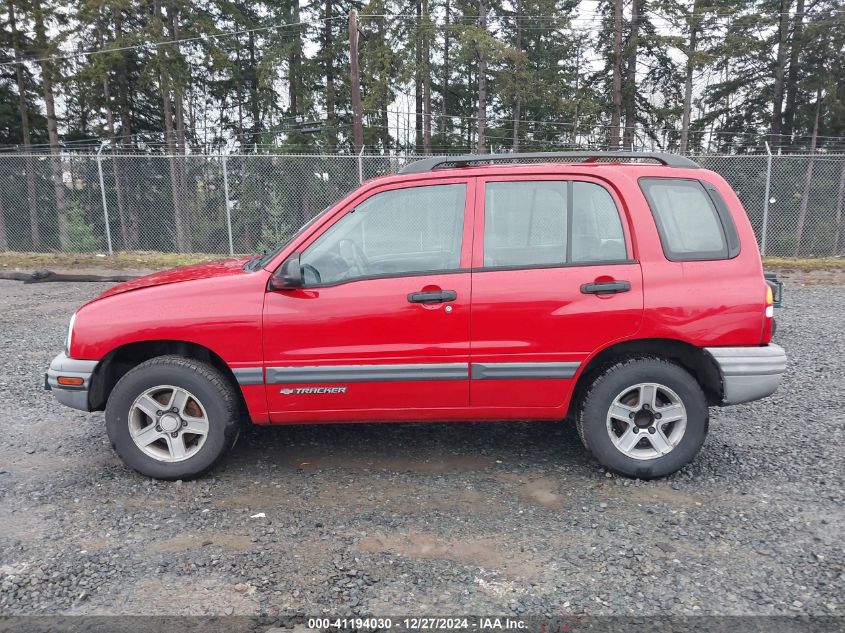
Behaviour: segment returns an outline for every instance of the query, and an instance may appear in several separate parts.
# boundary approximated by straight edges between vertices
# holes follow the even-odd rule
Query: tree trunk
[[[835,234],[832,246],[832,254],[835,256],[845,256],[845,242],[842,238],[845,233],[843,230],[843,205],[845,202],[845,160],[843,160],[840,176],[837,197],[835,217]]]
[[[333,5],[333,0],[325,0],[323,32],[323,41],[324,69],[326,81],[326,102],[328,133],[327,134],[329,149],[334,152],[337,148],[338,134],[336,122],[336,106],[335,83],[334,54],[332,29]]]
[[[423,65],[422,69],[423,79],[423,150],[425,154],[432,154],[431,123],[431,67],[429,33],[429,17],[428,0],[422,0],[422,9],[424,21],[423,44]]]
[[[822,89],[819,87],[816,94],[816,105],[814,121],[809,152],[810,156],[805,178],[796,230],[796,243],[794,255],[798,258],[800,251],[805,226],[809,200],[809,195],[813,177],[814,159],[814,153],[816,148],[822,100]]]
[[[773,149],[780,145],[781,137],[784,88],[784,77],[786,61],[788,29],[790,20],[789,11],[791,0],[781,0],[780,5],[779,27],[778,32],[776,65],[774,75],[772,116],[770,128],[770,144]]]
[[[156,50],[163,109],[163,119],[165,131],[165,150],[168,155],[169,174],[171,181],[171,196],[174,218],[174,240],[177,251],[182,252],[187,252],[187,236],[181,207],[178,171],[174,156],[175,150],[173,142],[175,138],[169,72],[163,46],[158,46]],[[161,7],[161,0],[153,0],[153,15],[157,38],[161,37],[163,33]]]
[[[611,114],[610,149],[618,149],[620,138],[620,129],[622,110],[622,83],[621,79],[622,37],[622,22],[623,0],[614,0],[613,9],[613,32],[614,40],[612,54],[612,76],[611,97],[612,101]]]
[[[786,86],[786,101],[783,116],[782,139],[792,137],[798,88],[798,79],[800,55],[803,44],[803,24],[805,0],[797,0],[796,7],[796,12],[793,17],[789,64]]]
[[[45,103],[48,137],[51,155],[51,167],[57,213],[57,223],[60,245],[63,249],[68,247],[68,219],[63,176],[63,169],[61,161],[61,150],[59,142],[53,85],[54,70],[52,61],[46,59],[40,63],[42,71],[42,90]],[[42,7],[39,0],[35,0],[32,6],[37,47],[41,58],[49,56],[46,32],[44,24]]]
[[[391,141],[387,105],[380,110],[380,130],[382,146],[384,155],[390,155]],[[386,95],[384,103],[387,104],[388,98]]]
[[[118,212],[118,217],[123,250],[135,250],[132,248],[122,184],[116,160],[112,158],[111,163],[115,189]],[[102,82],[106,118],[107,130],[111,143],[116,135],[114,117],[111,100],[111,94],[108,70],[104,70]],[[102,29],[97,28],[98,43],[100,50],[104,48]]]
[[[580,93],[581,61],[581,44],[578,43],[576,51],[575,84],[575,93],[576,97],[574,109],[573,121],[570,139],[570,143],[573,147],[577,145],[580,102],[581,102]]]
[[[442,69],[443,73],[441,89],[442,113],[440,124],[441,144],[445,146],[449,145],[448,138],[451,132],[451,126],[448,116],[450,65],[450,33],[451,7],[450,0],[445,0],[444,48],[443,55],[443,65]]]
[[[121,135],[123,144],[127,151],[132,146],[131,119],[131,106],[127,76],[126,54],[121,52],[117,70],[117,86],[121,125]],[[129,249],[134,250],[140,249],[140,222],[137,205],[129,204],[127,210],[129,225]],[[115,36],[118,40],[122,37],[123,29],[123,18],[121,12],[118,8],[115,12]],[[117,158],[112,157],[115,172],[119,171]]]
[[[359,66],[357,12],[354,8],[349,14],[349,23],[348,27],[349,35],[350,71],[351,91],[351,98],[353,110],[353,149],[356,155],[363,149],[363,132]]]
[[[299,0],[291,0],[291,24],[295,24],[294,31],[292,35],[295,39],[290,49],[289,58],[289,92],[290,108],[291,114],[295,116],[303,114],[304,110],[303,96],[301,88],[302,84],[302,74],[301,70],[302,60],[302,39],[301,35],[302,29],[298,24],[300,21],[300,11]]]
[[[121,129],[121,133],[123,141],[127,148],[131,146],[132,142],[131,137],[131,107],[129,97],[129,90],[128,86],[126,60],[125,53],[121,53],[117,74],[118,99],[120,107]],[[123,18],[120,10],[115,11],[115,37],[119,40],[122,36]]]
[[[389,155],[391,144],[388,115],[388,110],[390,103],[390,69],[383,68],[379,83],[381,91],[379,105],[379,111],[378,115],[380,131],[381,143],[384,155]],[[377,20],[377,34],[379,45],[386,45],[385,28],[385,19],[381,18]],[[397,133],[397,145],[399,140]]]
[[[0,196],[0,251],[5,251],[9,250],[9,246],[8,237],[5,218],[5,209],[3,203],[3,198],[4,197]]]
[[[30,225],[31,248],[35,251],[42,249],[38,213],[38,206],[36,196],[34,166],[31,154],[31,141],[25,83],[23,61],[12,0],[7,0],[9,15],[9,23],[14,51],[17,84],[19,96],[18,102],[21,125],[21,134],[25,155],[25,174]]]
[[[238,122],[237,133],[238,142],[242,153],[246,151],[246,141],[244,131],[245,129],[243,115],[243,83],[241,71],[240,44],[240,38],[236,35],[236,67],[235,74],[237,109],[237,118]]]
[[[190,207],[195,201],[194,197],[186,195],[187,183],[186,139],[183,94],[181,78],[173,82],[173,93],[176,141],[176,148],[179,155],[177,162],[177,176],[179,180],[177,188],[180,194],[180,208],[184,230],[184,246],[186,251],[192,251],[193,242],[190,230]],[[168,7],[171,40],[179,40],[180,36],[178,10],[172,2]]]
[[[485,135],[486,129],[487,85],[487,75],[486,42],[482,47],[478,49],[478,97],[477,120],[477,142],[476,149],[479,154],[487,152]],[[485,37],[487,33],[487,0],[479,0],[479,7],[478,26]]]
[[[248,46],[250,62],[250,95],[252,120],[252,142],[257,145],[260,142],[261,120],[260,87],[257,75],[257,65],[255,51],[254,33],[251,30],[248,36]]]
[[[515,99],[513,108],[512,145],[512,151],[515,153],[519,151],[519,141],[521,108],[521,86],[516,86],[517,94]],[[518,54],[522,54],[522,0],[517,0],[515,7],[515,20],[516,24],[515,47]],[[519,72],[519,61],[514,68]]]
[[[697,43],[698,37],[699,24],[697,11],[699,6],[699,0],[693,0],[690,18],[688,24],[690,34],[688,43],[686,59],[685,75],[684,96],[682,118],[682,125],[680,143],[680,153],[683,154],[687,153],[689,149],[689,138],[691,119],[692,91],[693,87],[693,77],[696,64]]]
[[[422,74],[423,60],[423,35],[424,29],[422,25],[422,0],[414,0],[414,6],[416,18],[416,28],[414,40],[414,46],[415,62],[414,66],[415,108],[415,151],[421,154],[423,145],[423,84]]]
[[[623,94],[624,98],[625,126],[623,137],[623,145],[624,149],[630,149],[633,143],[636,124],[637,70],[637,58],[639,42],[639,21],[644,9],[645,0],[633,0],[632,5],[631,25],[627,49],[627,64],[626,79]]]

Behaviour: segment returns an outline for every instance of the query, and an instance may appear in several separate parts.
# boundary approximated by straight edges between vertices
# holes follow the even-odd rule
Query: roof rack
[[[640,161],[653,161],[669,167],[682,168],[700,168],[697,163],[686,157],[668,153],[658,152],[610,151],[567,151],[565,152],[548,152],[460,155],[435,157],[413,162],[403,167],[399,173],[403,174],[422,173],[442,169],[472,167],[495,163],[516,163],[525,162],[532,163],[553,162],[563,159],[582,158],[579,162],[588,163],[605,162],[609,159],[624,159]]]

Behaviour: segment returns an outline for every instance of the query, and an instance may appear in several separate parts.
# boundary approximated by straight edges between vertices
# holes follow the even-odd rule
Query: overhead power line
[[[163,41],[152,41],[123,46],[117,46],[50,56],[9,61],[0,63],[0,67],[10,67],[18,64],[50,62],[81,58],[104,54],[182,44],[301,26],[306,27],[321,23],[347,20],[346,14],[295,22],[267,25],[246,29],[219,32]],[[559,22],[561,27],[573,33],[592,34],[592,30],[585,28],[573,28],[572,25],[579,22],[593,24],[604,16],[603,12],[592,10],[565,15],[521,14],[503,14],[491,16],[487,20],[494,22],[514,20]],[[447,28],[461,26],[471,26],[477,21],[477,15],[452,16],[449,23],[428,19],[435,28]],[[359,20],[382,19],[399,19],[417,21],[426,20],[415,14],[400,14],[359,14]],[[663,15],[649,9],[650,16],[668,21],[683,19],[683,15]],[[838,9],[816,14],[820,17],[845,13],[845,9]],[[757,12],[756,16],[766,15],[774,17],[785,14],[793,15],[789,12]],[[736,14],[713,12],[703,12],[701,18],[705,15],[713,15],[717,17],[728,17]],[[644,22],[652,19],[641,15],[637,21]],[[523,25],[522,29],[532,29]]]

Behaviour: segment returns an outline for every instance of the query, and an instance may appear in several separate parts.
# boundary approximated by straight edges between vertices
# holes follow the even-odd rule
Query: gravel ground
[[[796,275],[786,282],[786,307],[778,312],[778,338],[790,355],[789,371],[779,392],[767,401],[714,411],[709,436],[695,463],[667,480],[644,483],[611,476],[586,456],[571,425],[546,423],[349,425],[253,429],[222,464],[202,481],[168,484],[143,478],[122,466],[107,443],[102,414],[85,414],[62,407],[42,387],[43,371],[62,345],[68,318],[78,304],[105,288],[105,284],[24,284],[0,281],[0,338],[5,360],[0,371],[0,614],[423,614],[777,614],[842,615],[845,605],[845,487],[844,330],[845,285]]]

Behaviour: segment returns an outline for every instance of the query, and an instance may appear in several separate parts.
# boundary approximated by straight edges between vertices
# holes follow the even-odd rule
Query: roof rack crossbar
[[[486,154],[473,154],[435,157],[412,162],[401,169],[399,173],[403,174],[422,173],[444,168],[456,167],[469,167],[495,163],[516,163],[527,161],[536,163],[546,161],[553,162],[560,159],[581,158],[583,163],[593,163],[608,159],[630,159],[655,161],[669,167],[684,168],[700,168],[697,163],[687,157],[661,152],[611,151],[567,151],[565,152],[549,152]]]

